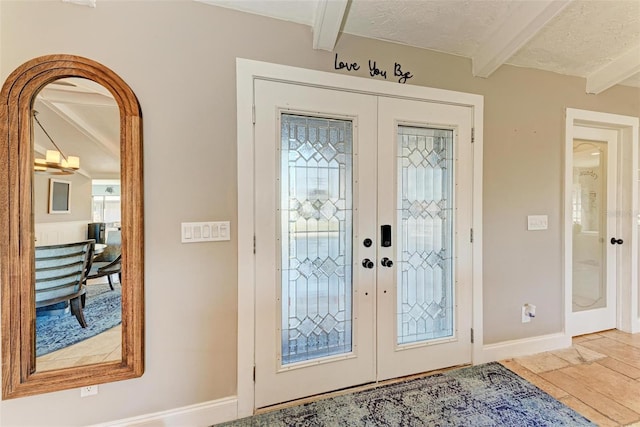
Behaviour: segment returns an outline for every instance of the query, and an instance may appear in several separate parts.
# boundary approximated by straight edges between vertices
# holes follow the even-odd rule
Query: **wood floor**
[[[504,360],[500,363],[600,426],[629,426],[640,427],[640,334],[630,334],[613,330],[573,338],[572,348],[544,353],[526,357]]]

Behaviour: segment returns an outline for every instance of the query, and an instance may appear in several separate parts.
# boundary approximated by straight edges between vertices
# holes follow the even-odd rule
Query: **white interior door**
[[[472,161],[470,108],[390,98],[269,81],[255,81],[255,246],[256,250],[255,403],[256,408],[359,384],[470,362],[471,288],[471,185]]]
[[[617,206],[617,132],[612,130],[575,126],[573,145],[573,167],[572,204],[573,208],[572,253],[572,308],[570,329],[572,336],[609,329],[616,327],[617,289],[617,247],[624,242],[618,235]]]

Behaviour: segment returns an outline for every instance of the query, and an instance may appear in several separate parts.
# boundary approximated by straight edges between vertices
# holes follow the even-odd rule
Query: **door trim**
[[[472,274],[473,312],[472,325],[476,339],[472,345],[472,362],[479,360],[482,350],[482,192],[483,96],[479,95],[411,85],[405,85],[257,61],[237,58],[236,67],[237,99],[237,144],[238,244],[238,329],[237,380],[238,418],[253,415],[255,406],[253,377],[255,344],[255,292],[254,221],[255,217],[254,200],[254,118],[254,81],[258,79],[274,80],[304,85],[368,94],[395,97],[471,107],[473,111],[474,142],[473,159],[473,217]]]
[[[574,334],[571,323],[572,305],[572,255],[573,251],[572,232],[572,192],[573,170],[573,143],[575,126],[614,130],[618,133],[617,143],[618,147],[617,162],[617,180],[624,185],[618,185],[617,203],[618,227],[617,233],[628,243],[618,248],[619,254],[616,261],[617,277],[616,328],[626,332],[633,333],[640,331],[640,320],[638,316],[638,228],[637,224],[638,202],[638,139],[639,119],[634,117],[567,108],[565,126],[564,223],[563,237],[564,255],[564,301],[565,305],[564,330],[569,337]]]

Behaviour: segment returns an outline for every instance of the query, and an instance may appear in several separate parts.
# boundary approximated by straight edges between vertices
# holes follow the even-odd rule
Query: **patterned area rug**
[[[482,365],[454,370],[444,373],[314,402],[242,419],[220,425],[227,426],[296,426],[300,427],[339,426],[349,427],[354,426],[510,426],[593,426],[591,422],[560,402],[496,362]]]
[[[120,284],[114,284],[115,291],[110,290],[109,284],[90,284],[87,288],[86,305],[84,309],[84,315],[88,325],[87,328],[81,328],[75,316],[69,313],[60,317],[36,317],[36,356],[38,357],[90,338],[121,323],[121,291]]]

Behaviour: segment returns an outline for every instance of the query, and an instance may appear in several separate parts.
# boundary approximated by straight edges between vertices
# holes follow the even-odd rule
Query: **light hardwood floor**
[[[526,357],[504,360],[500,363],[600,426],[629,426],[640,427],[640,334],[630,334],[613,330],[573,338],[573,347],[567,349],[542,353]]]

